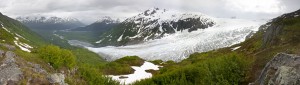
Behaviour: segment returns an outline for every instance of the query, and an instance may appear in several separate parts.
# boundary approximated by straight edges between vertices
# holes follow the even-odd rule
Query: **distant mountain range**
[[[23,23],[30,28],[34,30],[62,30],[67,29],[74,28],[82,26],[84,26],[84,24],[77,19],[75,18],[62,18],[54,16],[46,16],[36,15],[33,15],[29,16],[25,16],[17,17],[16,19],[21,22]]]
[[[120,23],[121,21],[119,19],[115,19],[117,20],[110,18],[112,17],[107,16],[100,18],[100,19],[93,23],[84,27],[80,27],[68,30],[71,31],[90,31],[98,33],[101,33],[107,31],[114,26]]]
[[[60,35],[64,36],[66,39],[71,40],[77,40],[86,42],[93,43],[101,39],[100,36],[104,33],[111,30],[111,29],[116,27],[116,26],[120,24],[120,19],[113,19],[110,17],[106,16],[101,18],[95,22],[89,25],[83,27],[79,27],[66,30],[56,32]]]
[[[16,20],[20,21],[22,23],[26,26],[33,31],[37,33],[41,36],[46,40],[54,44],[61,44],[60,47],[61,46],[65,46],[66,43],[67,44],[67,42],[62,40],[63,37],[56,34],[54,33],[61,30],[65,30],[67,29],[80,27],[85,25],[78,20],[79,19],[73,18],[62,18],[54,16],[50,16],[34,15],[30,15],[28,16],[21,16],[16,18]],[[61,43],[65,43],[65,44],[63,44]]]

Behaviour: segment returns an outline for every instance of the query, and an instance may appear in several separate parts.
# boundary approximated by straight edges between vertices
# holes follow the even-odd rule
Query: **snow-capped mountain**
[[[144,12],[130,18],[128,18],[115,28],[108,32],[103,35],[101,40],[95,43],[99,43],[102,45],[125,45],[138,43],[146,41],[153,39],[158,39],[173,33],[180,32],[184,30],[188,30],[188,32],[194,31],[200,29],[204,29],[213,26],[215,23],[210,17],[200,13],[196,13],[182,12],[173,10],[169,10],[156,8],[151,8],[151,9],[144,11]]]
[[[109,24],[116,23],[120,23],[122,21],[118,18],[116,19],[112,19],[112,18],[108,16],[105,16],[101,18],[94,23],[104,23]]]
[[[16,20],[20,21],[21,22],[30,28],[35,29],[51,29],[60,30],[72,28],[83,26],[85,25],[77,19],[75,18],[62,18],[54,16],[50,16],[34,15],[30,15],[28,16],[21,16],[16,18]]]
[[[30,22],[45,23],[67,23],[74,22],[72,23],[79,22],[80,22],[78,19],[69,17],[65,18],[62,18],[54,16],[47,16],[35,15],[37,16],[32,15],[30,16],[24,16],[20,17],[22,16],[15,18],[19,21],[20,21],[24,23],[25,22]]]

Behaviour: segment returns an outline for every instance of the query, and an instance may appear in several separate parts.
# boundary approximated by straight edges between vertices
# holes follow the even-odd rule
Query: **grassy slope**
[[[29,29],[25,26],[19,22],[4,15],[0,14],[0,20],[6,28],[12,32],[12,33],[16,33],[20,35],[29,40],[30,41],[25,40],[21,40],[21,41],[26,43],[30,45],[36,46],[40,46],[46,44],[46,42],[38,35],[34,32]],[[8,41],[5,43],[14,44],[12,43],[13,41],[15,35],[16,37],[16,34],[11,34],[3,31],[6,31],[1,28],[1,36],[0,38]]]

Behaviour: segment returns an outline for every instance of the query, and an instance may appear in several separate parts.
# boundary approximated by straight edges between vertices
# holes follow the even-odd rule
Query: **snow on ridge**
[[[62,18],[54,16],[39,15],[29,15],[25,16],[20,16],[15,19],[22,22],[46,22],[44,23],[48,22],[49,24],[49,22],[56,23],[73,22],[75,22],[79,21],[78,19],[70,17],[66,17]]]
[[[140,20],[138,19],[143,18],[144,22],[151,21],[158,20],[158,23],[156,24],[160,24],[164,22],[174,21],[183,20],[189,18],[201,18],[201,20],[208,20],[213,17],[211,17],[206,15],[198,12],[183,12],[175,10],[169,10],[156,8],[152,8],[144,12],[139,14],[139,15],[126,19],[125,22],[131,22],[133,21],[137,23],[141,22],[139,21],[134,21],[136,20]],[[214,21],[212,20],[211,20],[209,21]]]
[[[89,47],[85,47],[90,50],[99,54],[109,61],[121,58],[125,56],[129,56],[134,55],[138,56],[146,60],[155,60],[160,59],[165,61],[169,60],[180,61],[186,58],[191,54],[197,52],[204,52],[216,49],[230,46],[244,41],[246,37],[249,33],[253,31],[257,31],[262,22],[253,21],[238,19],[231,19],[215,18],[216,24],[212,27],[191,32],[185,30],[182,32],[178,32],[162,38],[160,39],[150,40],[146,42],[139,44],[124,46],[117,47],[111,46],[97,48]]]
[[[175,10],[169,10],[156,8],[152,8],[148,10],[147,10],[144,12],[132,17],[125,20],[124,22],[127,23],[136,23],[134,24],[138,25],[130,30],[137,31],[137,34],[134,36],[128,37],[131,39],[142,37],[142,35],[145,35],[145,32],[149,32],[150,31],[158,26],[160,31],[155,34],[153,34],[157,37],[161,35],[163,35],[159,33],[164,33],[163,24],[168,24],[173,28],[175,32],[179,32],[182,30],[177,30],[177,28],[173,27],[172,22],[177,22],[180,20],[187,21],[187,19],[199,19],[199,21],[204,25],[214,24],[214,18],[198,12],[183,12]],[[145,37],[147,38],[151,36],[149,35]],[[163,34],[166,35],[168,35],[168,33]],[[144,41],[147,41],[147,39],[144,39]]]
[[[104,23],[108,24],[115,23],[119,23],[123,21],[119,18],[114,18],[107,16],[105,16],[96,21],[96,23],[106,22]]]

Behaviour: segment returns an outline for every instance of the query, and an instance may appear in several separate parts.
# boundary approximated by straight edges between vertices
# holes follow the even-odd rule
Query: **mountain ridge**
[[[169,34],[176,33],[174,32],[182,31],[186,29],[190,32],[199,29],[204,29],[206,28],[214,25],[214,22],[206,15],[199,13],[189,13],[181,12],[170,10],[155,8],[151,8],[135,16],[126,19],[116,27],[111,30],[111,31],[107,32],[101,36],[102,39],[97,42],[95,42],[101,45],[116,45],[116,46],[132,44],[138,43],[149,40],[153,39],[157,39]]]

